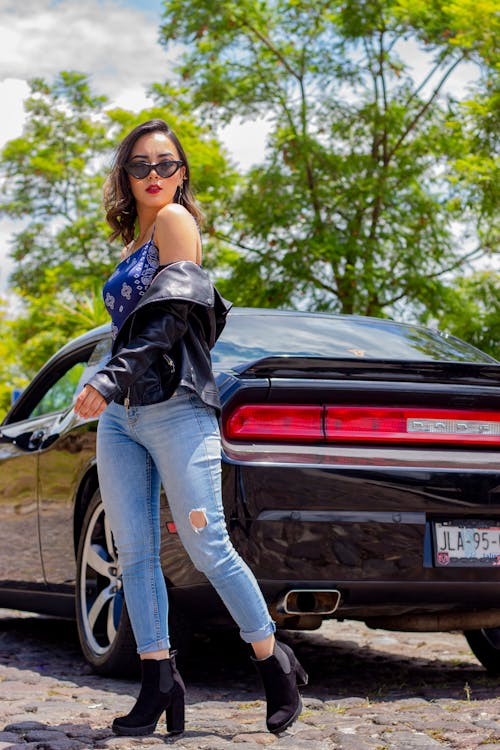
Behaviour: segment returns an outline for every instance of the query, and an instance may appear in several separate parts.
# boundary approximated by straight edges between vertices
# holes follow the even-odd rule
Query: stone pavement
[[[88,749],[145,750],[170,745],[177,750],[257,750],[268,747],[277,750],[487,750],[500,750],[499,681],[488,677],[469,650],[461,634],[411,634],[372,630],[357,622],[327,623],[318,632],[281,634],[293,646],[310,676],[310,686],[303,689],[304,709],[300,720],[278,738],[265,731],[265,709],[258,680],[245,648],[234,634],[221,633],[209,640],[198,638],[183,673],[188,689],[186,733],[175,739],[167,739],[164,723],[160,722],[154,735],[146,738],[114,737],[109,729],[112,718],[130,708],[138,691],[135,682],[100,677],[91,673],[80,654],[74,623],[0,610],[0,750],[83,750]]]

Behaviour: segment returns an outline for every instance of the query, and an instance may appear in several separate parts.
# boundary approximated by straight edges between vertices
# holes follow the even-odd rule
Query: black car
[[[234,544],[256,574],[278,628],[315,629],[325,618],[360,619],[374,627],[403,630],[463,630],[475,654],[488,669],[500,672],[500,363],[460,340],[426,328],[375,318],[235,308],[212,355],[222,400],[223,490],[227,521]],[[102,326],[70,342],[51,358],[17,400],[0,427],[0,606],[76,618],[84,656],[100,674],[122,673],[131,669],[135,647],[123,601],[120,566],[99,494],[95,455],[96,420],[80,420],[71,409],[82,383],[110,352],[109,326]],[[215,591],[185,556],[164,498],[162,528],[162,560],[173,606],[172,631],[180,640],[187,630],[228,626],[231,622]]]

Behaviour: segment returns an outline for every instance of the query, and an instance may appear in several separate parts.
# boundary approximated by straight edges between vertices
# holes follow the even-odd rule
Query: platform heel
[[[302,701],[297,687],[308,685],[308,675],[300,664],[291,648],[285,644],[276,642],[272,655],[264,659],[252,659],[260,675],[265,691],[267,706],[266,724],[269,731],[277,735],[289,728],[299,716],[302,710]]]
[[[153,733],[162,714],[165,710],[168,731],[173,734],[181,734],[184,730],[184,719],[185,687],[175,663],[175,652],[172,652],[169,659],[141,659],[142,679],[140,692],[136,702],[129,714],[115,719],[111,728],[117,735],[142,736]]]

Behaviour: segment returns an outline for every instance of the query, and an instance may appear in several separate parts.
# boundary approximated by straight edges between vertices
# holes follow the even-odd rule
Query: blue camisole
[[[124,321],[136,306],[140,298],[148,288],[159,265],[159,251],[151,239],[118,264],[113,273],[106,282],[103,288],[104,303],[112,319],[112,337],[114,341]]]

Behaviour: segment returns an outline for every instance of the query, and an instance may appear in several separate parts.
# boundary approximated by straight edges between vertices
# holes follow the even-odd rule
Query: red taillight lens
[[[491,411],[357,406],[327,406],[248,404],[237,407],[227,418],[224,425],[224,434],[231,440],[323,442],[359,442],[376,443],[478,445],[500,445],[500,413]]]
[[[328,441],[363,440],[370,442],[439,443],[479,445],[491,444],[500,445],[500,414],[497,412],[387,407],[336,407],[326,406],[325,430]]]
[[[225,422],[224,432],[228,439],[250,440],[317,441],[323,439],[323,406],[291,405],[272,405],[248,404],[237,407],[229,416]]]

